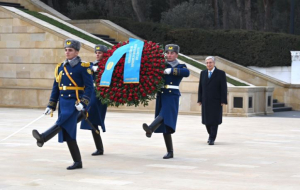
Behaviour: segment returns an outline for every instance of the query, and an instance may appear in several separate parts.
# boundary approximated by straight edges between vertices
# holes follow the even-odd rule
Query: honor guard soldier
[[[167,150],[167,154],[163,158],[165,159],[174,158],[172,140],[171,134],[175,132],[179,106],[179,98],[181,95],[179,90],[179,86],[181,81],[183,77],[188,77],[190,73],[185,64],[180,64],[177,59],[179,51],[179,46],[174,44],[170,44],[165,47],[165,51],[167,59],[167,67],[164,72],[164,76],[165,84],[164,88],[159,92],[157,94],[155,114],[155,119],[149,126],[144,123],[143,128],[146,132],[146,136],[150,138],[153,132],[158,133],[163,133],[164,138]]]
[[[104,122],[106,114],[107,109],[107,105],[106,104],[102,104],[100,100],[96,97],[96,93],[94,89],[91,96],[91,100],[89,105],[87,108],[88,114],[88,120],[91,122],[95,129],[99,130],[98,126],[100,125],[102,129],[103,133],[104,132],[106,131]],[[85,129],[92,130],[92,134],[94,139],[95,145],[97,150],[93,153],[91,154],[94,156],[99,155],[103,155],[104,152],[102,140],[99,132],[99,134],[98,134],[90,127],[86,120],[82,120],[85,117],[81,114],[79,114],[78,118],[78,122],[81,121],[81,129]],[[96,45],[95,47],[96,61],[90,63],[93,71],[93,75],[94,83],[98,74],[98,63],[102,60],[103,56],[104,55],[102,54],[107,52],[107,47],[103,45]]]
[[[80,42],[72,39],[67,39],[64,46],[65,50],[66,60],[62,63],[57,64],[55,71],[55,78],[49,102],[44,114],[48,115],[55,111],[58,102],[59,102],[58,111],[58,118],[55,124],[45,132],[40,134],[37,130],[33,130],[32,135],[37,140],[37,144],[40,148],[46,142],[59,133],[58,138],[60,143],[66,141],[74,162],[75,163],[67,168],[69,170],[80,168],[82,168],[82,164],[80,152],[76,140],[76,131],[78,111],[80,111],[88,106],[93,90],[93,81],[91,68],[89,63],[82,62],[80,57],[78,56],[80,48]]]

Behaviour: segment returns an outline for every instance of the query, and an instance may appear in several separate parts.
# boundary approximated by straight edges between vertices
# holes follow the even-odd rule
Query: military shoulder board
[[[90,62],[82,62],[81,65],[83,67],[90,67]]]

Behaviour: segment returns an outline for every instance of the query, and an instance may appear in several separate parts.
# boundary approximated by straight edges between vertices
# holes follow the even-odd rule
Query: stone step
[[[95,34],[91,34],[98,37],[113,44],[118,44],[118,42],[116,42],[116,40],[112,38],[111,39],[109,35]]]
[[[288,111],[292,111],[292,107],[279,107],[277,108],[273,108],[273,112],[279,112]]]
[[[8,6],[18,8],[25,9],[25,7],[20,5],[21,4],[16,3],[2,2],[0,2],[0,6]]]
[[[109,38],[111,36],[107,35],[97,34],[91,34],[101,38]]]
[[[273,103],[273,108],[284,107],[286,105],[283,103]]]
[[[292,107],[286,107],[284,103],[278,102],[278,101],[277,99],[273,99],[273,112],[279,112],[288,111],[292,111]]]

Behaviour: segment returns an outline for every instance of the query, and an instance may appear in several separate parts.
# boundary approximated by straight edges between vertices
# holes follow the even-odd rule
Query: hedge
[[[134,22],[125,18],[111,18],[110,20],[123,27],[140,37],[149,40],[161,43],[161,44],[174,43],[178,44],[181,48],[181,53],[188,55],[211,55],[220,56],[244,66],[256,66],[260,67],[283,66],[291,66],[291,59],[290,50],[300,50],[300,36],[287,34],[240,30],[212,30],[190,29],[175,29],[168,26],[157,23],[145,22],[144,23]]]

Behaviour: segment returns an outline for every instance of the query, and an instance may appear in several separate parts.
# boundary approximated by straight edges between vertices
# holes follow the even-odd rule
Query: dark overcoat
[[[208,70],[203,70],[200,74],[200,78],[198,92],[198,102],[202,102],[202,123],[205,125],[218,125],[222,123],[222,108],[221,104],[227,104],[227,86],[226,75],[224,71],[220,70],[215,67],[215,69],[213,73],[212,74],[211,78],[208,78]]]
[[[163,124],[159,126],[159,128],[154,132],[157,133],[165,133],[170,134],[175,132],[176,130],[176,126],[178,114],[179,106],[179,98],[181,95],[179,89],[173,89],[169,88],[166,86],[166,87],[162,89],[162,91],[157,93],[155,116],[156,118],[159,114],[163,119]],[[171,68],[171,73],[168,75],[164,75],[165,85],[167,85],[179,86],[181,81],[184,77],[188,77],[190,73],[185,64],[178,64],[177,66],[173,68],[169,65],[168,64],[167,68]]]
[[[55,72],[57,76],[61,73],[59,80],[54,79],[52,90],[48,107],[55,110],[59,100],[58,111],[58,118],[56,124],[64,129],[60,131],[58,136],[59,138],[59,142],[76,140],[76,134],[77,118],[78,112],[75,106],[77,100],[76,91],[74,90],[68,90],[69,87],[73,88],[75,87],[73,83],[74,82],[80,87],[84,87],[84,90],[79,90],[78,93],[79,98],[84,107],[86,108],[90,101],[91,96],[93,89],[93,81],[92,74],[89,64],[81,62],[80,58],[77,59],[78,62],[73,65],[61,63],[57,65],[57,68]],[[73,82],[67,77],[67,73],[65,72],[64,67],[65,67],[70,76],[73,80]]]
[[[102,104],[100,100],[97,98],[95,90],[97,89],[94,89],[91,96],[91,100],[89,105],[87,109],[88,111],[88,118],[91,123],[99,130],[98,126],[101,126],[103,132],[107,131],[106,130],[105,125],[105,118],[107,110],[107,106],[106,104]],[[80,129],[85,129],[92,130],[92,129],[87,123],[85,120],[82,120]],[[94,82],[94,84],[97,76],[97,73],[93,73]],[[94,64],[95,63],[91,63],[91,68]]]

